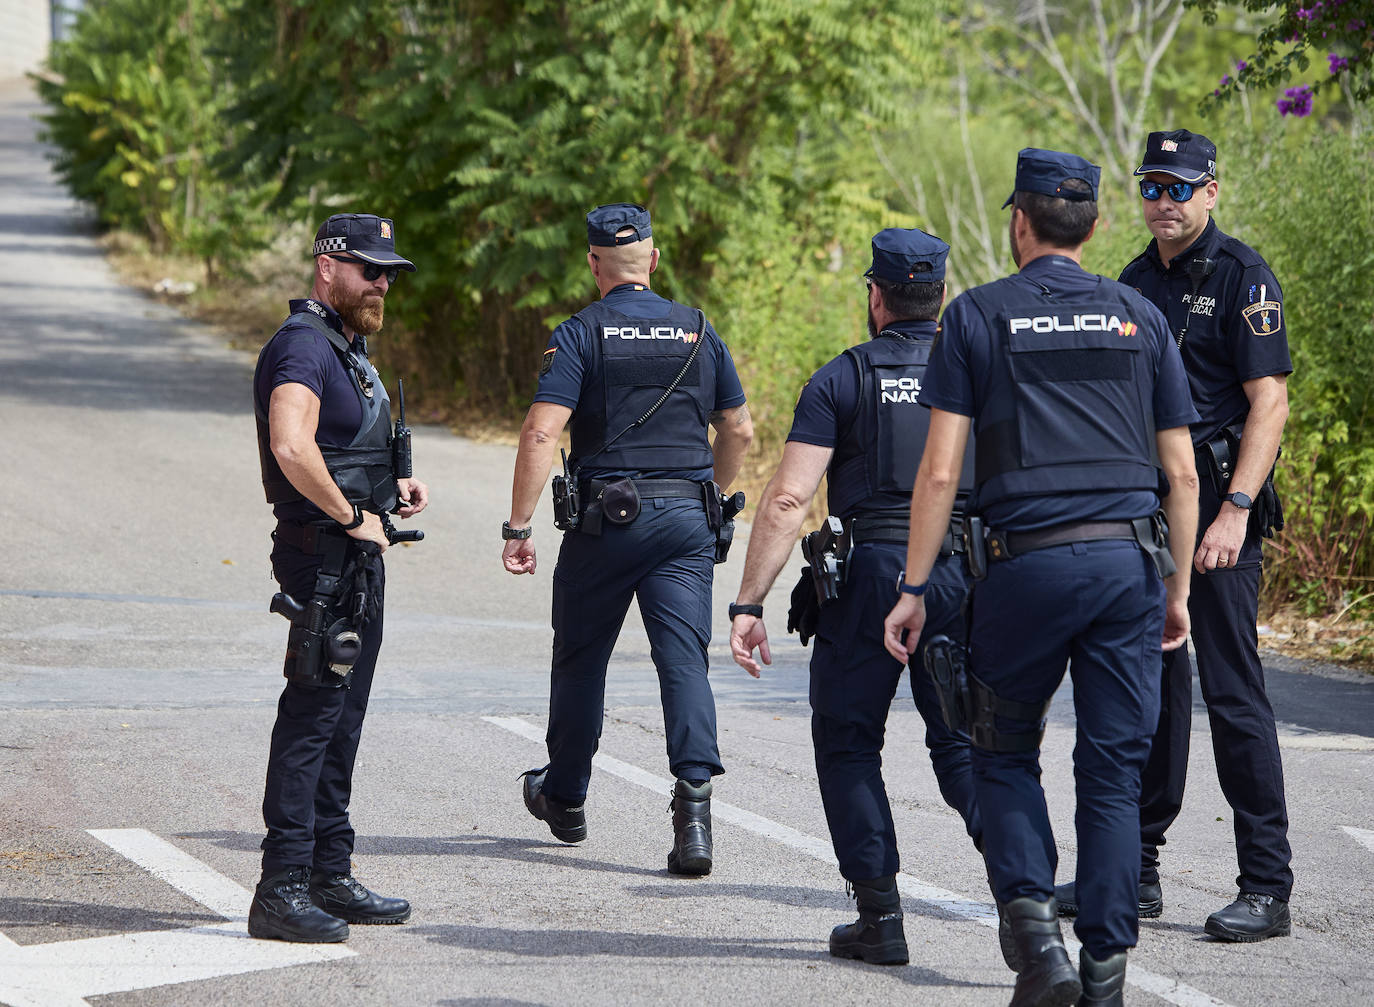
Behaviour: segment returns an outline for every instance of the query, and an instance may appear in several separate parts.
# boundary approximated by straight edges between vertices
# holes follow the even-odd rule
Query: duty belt
[[[848,528],[851,543],[880,542],[906,545],[909,538],[909,524],[906,518],[875,516],[861,516],[851,519]],[[941,545],[940,554],[946,556],[963,553],[965,549],[961,518],[951,520]]]
[[[349,537],[337,524],[303,523],[280,520],[272,534],[273,539],[312,555],[317,555],[321,553],[326,542],[331,539]]]
[[[1070,543],[1105,540],[1124,540],[1137,541],[1136,530],[1131,522],[1121,521],[1103,521],[1099,522],[1080,522],[1060,525],[1036,531],[1024,532],[991,531],[987,533],[988,558],[992,561],[1006,561],[1028,552]]]
[[[703,499],[703,482],[679,479],[632,479],[640,499],[664,498]],[[595,500],[608,484],[618,480],[606,479],[590,479],[586,485],[584,500]]]

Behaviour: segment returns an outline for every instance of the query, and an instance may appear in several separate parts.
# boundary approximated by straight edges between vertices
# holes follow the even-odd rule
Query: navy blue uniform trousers
[[[642,500],[642,512],[630,525],[618,526],[605,521],[599,537],[579,531],[565,533],[553,579],[553,651],[549,720],[546,739],[550,761],[542,792],[559,803],[579,806],[585,797],[602,728],[607,665],[631,601],[637,596],[660,685],[670,769],[676,778],[704,780],[724,772],[717,747],[715,705],[707,677],[715,539],[700,500],[655,498]]]
[[[1193,576],[1189,608],[1199,681],[1208,712],[1220,786],[1231,807],[1237,849],[1239,889],[1289,900],[1292,886],[1291,853],[1282,766],[1273,711],[1266,694],[1263,668],[1258,653],[1256,623],[1262,560],[1261,536],[1253,531],[1248,534],[1236,566]],[[1161,716],[1142,781],[1141,832],[1143,881],[1158,881],[1158,849],[1181,807],[1188,761],[1192,708],[1192,675],[1186,648],[1164,656]],[[1203,478],[1200,496],[1199,539],[1216,517],[1221,505],[1209,479]]]
[[[839,599],[822,608],[809,671],[813,742],[821,796],[841,874],[850,881],[865,881],[897,873],[900,865],[894,825],[882,775],[882,758],[886,722],[903,666],[883,646],[883,621],[896,598],[896,581],[904,566],[906,546],[886,543],[868,543],[855,546]],[[932,571],[926,596],[928,620],[910,664],[913,699],[926,724],[926,741],[942,796],[961,815],[976,846],[982,842],[982,826],[973,790],[968,737],[945,726],[934,685],[921,662],[928,639],[942,633],[962,643],[966,636],[962,605],[967,588],[960,556],[941,558]]]
[[[1074,753],[1078,855],[1076,879],[1080,908],[1074,927],[1084,946],[1098,959],[1137,944],[1140,775],[1158,719],[1164,587],[1151,562],[1132,541],[1100,541],[1045,548],[990,566],[987,578],[972,587],[971,670],[1001,698],[1037,705],[1050,700],[1069,665],[1078,724]],[[984,851],[997,900],[1052,898],[1057,853],[1040,778],[1039,751],[1002,753],[971,747],[975,790],[984,825]],[[1001,730],[1033,730],[1034,724],[998,718]]]
[[[384,567],[379,559],[377,610],[361,632],[361,649],[348,688],[326,688],[287,683],[281,695],[271,741],[263,805],[267,834],[262,843],[262,870],[269,875],[294,866],[310,866],[321,872],[349,872],[355,836],[348,814],[355,760],[383,631]],[[302,603],[313,595],[321,559],[278,541],[271,554],[273,572],[283,591]]]

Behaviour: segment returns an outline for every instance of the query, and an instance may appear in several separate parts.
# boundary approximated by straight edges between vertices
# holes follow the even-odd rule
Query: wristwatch
[[[502,528],[502,540],[524,540],[530,538],[532,534],[532,525],[517,529],[511,527],[507,521],[503,521]]]
[[[360,526],[364,520],[364,513],[357,503],[352,504],[353,518],[351,522],[346,524],[340,523],[340,527],[344,530],[351,530]]]
[[[920,596],[924,594],[928,586],[928,581],[917,585],[912,585],[905,582],[905,571],[902,571],[897,578],[897,589],[899,593]]]
[[[1224,497],[1225,501],[1230,502],[1239,509],[1243,510],[1247,510],[1251,509],[1253,502],[1249,496],[1241,492],[1231,492]]]
[[[763,606],[760,604],[741,604],[731,603],[728,607],[728,616],[732,620],[739,615],[748,615],[758,618],[762,618],[763,614]]]

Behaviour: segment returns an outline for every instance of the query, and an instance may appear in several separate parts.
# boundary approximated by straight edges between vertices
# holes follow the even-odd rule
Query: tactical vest
[[[993,379],[976,424],[975,510],[1015,498],[1092,491],[1157,490],[1157,454],[1153,414],[1154,362],[1139,328],[1140,311],[1128,298],[1125,286],[1100,278],[1096,292],[1065,302],[1029,293],[1008,278],[967,292],[993,336]]]
[[[908,514],[913,486],[929,430],[930,410],[917,404],[933,343],[925,340],[882,334],[877,338],[844,351],[859,370],[858,408],[850,425],[837,442],[828,472],[828,513],[845,519],[861,514],[898,513],[904,518]],[[972,489],[973,451],[971,439],[960,479],[960,495]]]
[[[598,301],[575,315],[586,327],[599,364],[589,367],[571,424],[572,461],[575,466],[585,458],[593,470],[639,473],[651,470],[696,470],[713,468],[713,458],[707,431],[709,416],[715,402],[716,379],[715,356],[704,345],[673,392],[646,423],[624,434],[605,452],[599,450],[648,411],[678,375],[697,341],[706,338],[702,314],[671,301],[668,316],[648,319],[623,314]]]
[[[389,398],[378,374],[365,355],[355,350],[345,337],[312,312],[298,312],[287,319],[277,333],[291,325],[305,325],[325,337],[337,353],[341,364],[349,373],[361,407],[361,420],[357,433],[347,447],[319,444],[320,450],[331,476],[350,503],[378,513],[390,511],[397,503],[398,495],[392,464]],[[268,504],[291,503],[304,499],[282,472],[271,450],[266,404],[259,402],[255,393],[255,411],[262,480]],[[257,368],[261,368],[266,343],[259,356]],[[370,396],[363,388],[370,385]],[[253,386],[257,387],[257,369]]]

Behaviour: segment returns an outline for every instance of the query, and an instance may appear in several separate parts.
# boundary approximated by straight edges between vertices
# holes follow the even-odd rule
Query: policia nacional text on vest
[[[804,646],[814,634],[822,606],[838,598],[852,546],[864,540],[905,544],[908,537],[910,497],[929,429],[930,411],[918,404],[932,343],[885,330],[878,337],[844,351],[857,369],[859,380],[858,407],[850,423],[838,439],[828,473],[827,500],[829,515],[821,528],[803,537],[802,548],[807,565],[792,594],[787,631],[798,633]],[[970,441],[958,491],[961,500],[972,488],[972,445]],[[941,554],[963,552],[962,532],[952,526]]]
[[[733,534],[733,518],[745,503],[742,492],[723,499],[715,483],[669,478],[612,477],[581,482],[580,470],[595,459],[597,469],[613,472],[673,471],[711,469],[715,463],[707,431],[715,394],[715,368],[709,357],[703,362],[700,352],[707,335],[704,314],[672,301],[667,318],[641,320],[596,301],[576,315],[589,332],[601,365],[591,369],[571,424],[572,462],[564,455],[564,474],[554,478],[553,493],[556,526],[561,530],[600,534],[603,520],[626,525],[639,515],[641,497],[701,498],[710,526],[717,536],[716,563],[725,561]]]

